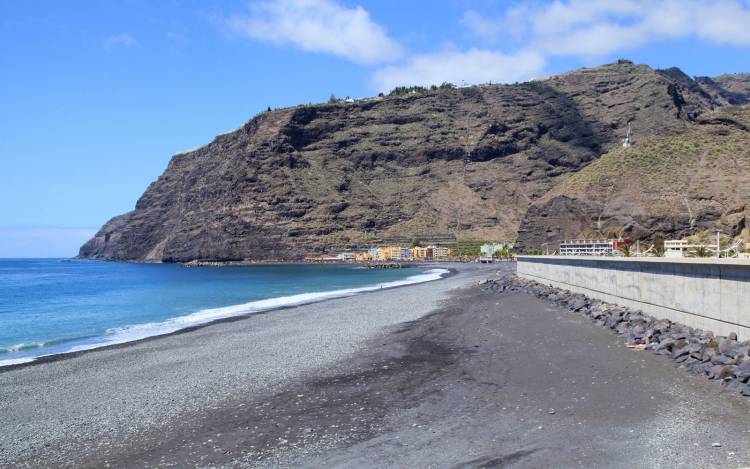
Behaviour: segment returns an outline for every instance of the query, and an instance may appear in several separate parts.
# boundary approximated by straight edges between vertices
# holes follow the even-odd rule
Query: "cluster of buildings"
[[[371,248],[365,251],[357,252],[345,252],[337,255],[336,259],[340,261],[355,261],[360,262],[383,261],[434,260],[446,260],[450,258],[452,254],[452,250],[448,247],[435,245],[424,247],[410,247],[392,246]]]
[[[559,255],[566,256],[618,256],[622,255],[623,246],[627,246],[632,244],[631,240],[613,239],[574,239],[560,242]],[[664,245],[664,257],[675,258],[691,257],[699,249],[704,249],[716,257],[717,249],[722,253],[734,252],[734,257],[745,258],[750,258],[750,243],[745,243],[742,250],[739,242],[726,249],[718,248],[719,244],[712,246],[708,246],[701,244],[692,244],[687,240],[665,240]],[[642,255],[652,255],[650,249],[642,253],[637,249],[633,254],[637,256]],[[737,252],[743,250],[745,252]]]
[[[750,259],[750,243],[744,243],[744,248],[740,248],[741,242],[737,242],[734,246],[729,247],[726,249],[722,249],[719,240],[716,246],[707,246],[703,244],[692,244],[687,240],[683,239],[681,240],[669,240],[664,243],[665,252],[664,253],[665,257],[676,258],[690,257],[692,252],[693,253],[700,249],[705,249],[713,256],[718,257],[716,252],[729,254],[730,251],[734,251],[737,258]],[[745,252],[737,252],[741,250]]]
[[[400,245],[395,245],[379,247],[373,247],[365,250],[342,252],[334,256],[306,257],[305,261],[316,262],[358,262],[411,261],[437,261],[473,257],[480,262],[492,262],[499,257],[508,257],[513,249],[513,244],[507,243],[485,243],[480,245],[469,242],[474,248],[469,250],[472,254],[467,254],[466,246],[462,248],[454,243],[449,246],[442,244],[435,244],[424,246],[405,247]]]

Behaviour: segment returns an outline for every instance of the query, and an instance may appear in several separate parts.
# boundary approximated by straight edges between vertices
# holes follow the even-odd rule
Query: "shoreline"
[[[284,305],[213,319],[206,322],[187,326],[176,330],[112,344],[107,344],[79,350],[68,351],[32,357],[27,361],[2,365],[2,356],[0,356],[0,375],[6,372],[18,369],[30,367],[46,363],[52,363],[77,357],[95,351],[125,348],[140,343],[192,332],[215,324],[226,323],[244,320],[257,315],[270,313],[338,299],[360,296],[379,291],[384,291],[443,280],[451,277],[457,274],[457,270],[453,267],[438,266],[426,262],[409,268],[436,269],[446,270],[436,279],[378,288],[377,290],[372,284],[356,288],[362,290],[351,293],[345,293],[338,296],[323,297],[295,304]],[[331,290],[311,293],[334,294],[338,290]],[[288,298],[294,295],[265,299],[260,301]],[[423,275],[427,272],[423,272],[394,282],[399,282],[418,275]],[[286,265],[307,265],[307,263],[292,263]],[[213,267],[232,267],[230,266],[209,266]],[[242,305],[230,305],[226,307],[240,306]],[[251,263],[243,266],[253,266]],[[24,357],[17,360],[25,360]]]
[[[385,263],[389,262],[400,263],[417,268],[424,265],[463,264],[470,264],[475,262],[468,260],[466,261],[458,259],[435,260],[425,259],[410,259],[390,261],[389,260],[355,261],[336,260],[324,261],[286,260],[262,260],[256,261],[250,260],[228,261],[199,260],[168,262],[159,260],[120,260],[100,258],[83,258],[78,256],[70,258],[49,258],[52,259],[59,259],[66,262],[81,261],[139,264],[155,264],[178,265],[186,267],[235,267],[258,266],[273,266],[286,265],[290,266],[301,265],[335,265],[366,266],[370,264]]]
[[[386,292],[373,292],[374,302],[363,295],[320,302],[166,338],[0,375],[0,462],[0,466],[46,467],[50,466],[93,467],[367,467],[374,464],[391,467],[676,467],[742,467],[750,464],[747,423],[750,401],[681,371],[666,357],[625,348],[626,340],[566,307],[525,292],[495,289],[486,279],[505,281],[514,274],[512,265],[468,266],[443,282],[428,282]]]
[[[296,307],[154,340],[0,375],[0,466],[265,467],[364,467],[372,465],[423,467],[494,467],[500,465],[539,467],[741,467],[750,464],[746,418],[750,413],[750,401],[680,371],[667,357],[626,349],[624,338],[559,305],[523,292],[493,290],[485,279],[504,279],[514,274],[512,264],[489,266],[467,265],[442,282],[431,282]]]
[[[477,265],[455,270],[449,278],[399,287],[278,310],[271,314],[254,314],[240,320],[219,322],[187,332],[81,353],[72,358],[16,368],[0,373],[0,418],[5,424],[0,430],[0,466],[23,464],[32,466],[63,465],[82,465],[91,446],[101,447],[102,437],[113,446],[131,445],[134,439],[169,434],[183,422],[211,412],[217,406],[241,407],[248,397],[272,394],[288,384],[319,375],[342,361],[347,362],[370,343],[401,324],[418,319],[436,310],[454,289],[473,284],[488,271]]]

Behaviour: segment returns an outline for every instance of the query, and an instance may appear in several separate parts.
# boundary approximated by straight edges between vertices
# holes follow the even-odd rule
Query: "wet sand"
[[[276,467],[738,467],[750,464],[750,399],[722,391],[721,386],[675,368],[668,358],[625,348],[621,338],[580,316],[523,293],[486,293],[475,286],[477,279],[509,274],[513,264],[465,267],[457,276],[444,280],[275,312],[114,350],[99,351],[66,360],[0,373],[0,464],[21,463],[31,466],[184,466]]]

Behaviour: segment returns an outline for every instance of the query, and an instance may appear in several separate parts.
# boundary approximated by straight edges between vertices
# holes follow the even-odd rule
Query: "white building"
[[[560,255],[567,256],[613,256],[615,251],[615,241],[602,239],[596,240],[579,239],[575,240],[567,240],[560,243]]]
[[[432,258],[436,260],[445,260],[450,256],[451,252],[450,248],[444,246],[440,246],[432,245],[427,247],[432,250]]]
[[[686,240],[665,240],[664,243],[665,253],[664,251],[664,256],[670,258],[678,258],[687,257],[688,248],[691,247]]]

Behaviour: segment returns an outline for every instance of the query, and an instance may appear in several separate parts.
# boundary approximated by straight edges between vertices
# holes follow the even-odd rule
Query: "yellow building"
[[[411,258],[418,260],[424,260],[432,258],[432,249],[428,247],[415,247],[411,249]]]
[[[397,246],[382,247],[378,253],[378,260],[402,260],[403,258],[404,248]]]
[[[373,256],[368,252],[358,252],[354,254],[354,260],[357,262],[368,262],[373,260]]]

